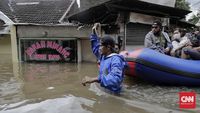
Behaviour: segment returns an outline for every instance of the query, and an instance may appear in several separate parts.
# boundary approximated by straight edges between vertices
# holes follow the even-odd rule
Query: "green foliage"
[[[197,24],[199,22],[200,18],[200,12],[198,12],[197,15],[195,15],[193,14],[192,16],[188,21],[194,24]]]
[[[178,8],[186,10],[190,10],[190,6],[188,5],[190,5],[187,1],[183,0],[176,0],[176,2],[175,7]]]

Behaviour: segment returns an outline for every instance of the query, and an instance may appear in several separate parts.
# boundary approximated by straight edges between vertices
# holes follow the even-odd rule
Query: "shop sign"
[[[68,47],[64,47],[61,45],[60,45],[55,41],[40,41],[36,42],[29,46],[25,51],[26,55],[28,55],[31,60],[62,60],[63,57],[65,59],[69,57],[71,53],[70,52],[70,48]],[[41,54],[37,53],[37,49],[38,50],[40,49],[48,49],[53,50],[58,52],[56,53],[60,53],[58,54],[40,53]]]

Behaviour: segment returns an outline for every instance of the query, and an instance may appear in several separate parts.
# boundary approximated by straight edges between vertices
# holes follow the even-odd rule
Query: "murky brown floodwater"
[[[96,84],[92,84],[85,87],[80,84],[82,79],[86,76],[96,76],[98,72],[97,64],[93,63],[82,63],[78,64],[56,63],[25,63],[13,64],[11,61],[11,56],[7,55],[0,55],[0,113],[153,113],[169,113],[184,112],[195,113],[200,112],[200,92],[199,88],[175,87],[157,86],[142,82],[126,76],[124,83],[124,90],[121,96],[116,96],[109,94],[105,92]],[[195,91],[197,94],[197,108],[195,109],[187,110],[179,109],[178,103],[179,99],[178,94],[181,91]]]

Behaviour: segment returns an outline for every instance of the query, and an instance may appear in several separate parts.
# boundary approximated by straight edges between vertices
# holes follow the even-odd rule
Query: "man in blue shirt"
[[[84,85],[96,82],[100,84],[100,86],[105,88],[109,90],[114,93],[120,93],[122,87],[122,83],[124,78],[124,69],[126,65],[126,63],[123,57],[115,52],[115,41],[109,36],[104,36],[100,41],[100,39],[97,35],[97,30],[98,24],[95,24],[92,31],[94,31],[93,32],[90,37],[91,44],[92,48],[92,50],[94,54],[100,62],[99,74],[98,77],[90,78],[87,80],[85,80],[81,83]]]

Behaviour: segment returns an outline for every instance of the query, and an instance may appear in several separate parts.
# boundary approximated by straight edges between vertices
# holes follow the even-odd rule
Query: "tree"
[[[197,15],[193,14],[188,21],[194,24],[197,24],[199,22],[200,18],[200,11],[197,12],[199,13],[195,14]]]
[[[186,10],[190,10],[190,6],[188,5],[190,5],[187,1],[183,0],[176,0],[175,7],[178,8]]]

